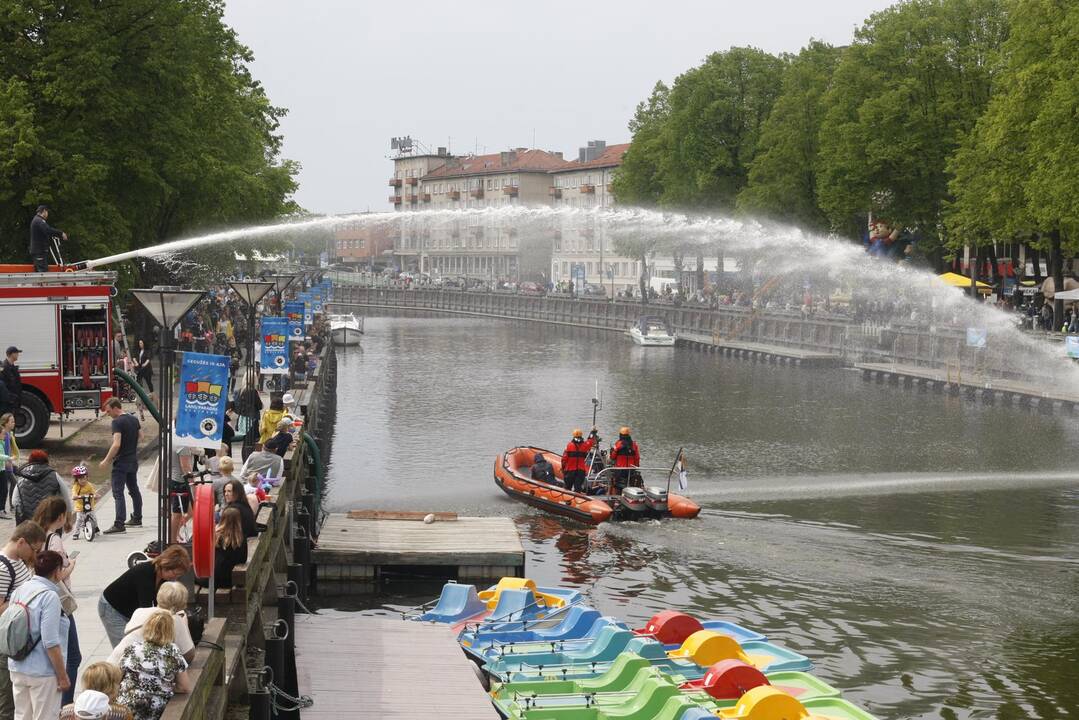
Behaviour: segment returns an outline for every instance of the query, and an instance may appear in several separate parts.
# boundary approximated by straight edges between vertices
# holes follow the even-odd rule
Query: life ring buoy
[[[214,516],[215,498],[212,485],[200,485],[196,488],[193,518],[192,557],[195,576],[202,578],[208,578],[212,576],[214,571]]]

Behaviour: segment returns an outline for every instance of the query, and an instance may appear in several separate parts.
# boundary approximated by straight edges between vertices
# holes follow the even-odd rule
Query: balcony
[[[580,188],[580,193],[585,194],[595,194],[595,184],[581,184],[579,190]]]
[[[484,196],[484,188],[477,188],[470,191],[470,196],[474,199],[482,199]]]
[[[394,195],[389,197],[389,202],[395,205],[398,205],[402,203],[402,196],[398,195]]]
[[[402,186],[402,180],[398,178],[391,178],[388,184],[390,187],[399,188]]]
[[[505,195],[514,197],[518,196],[518,192],[519,190],[518,186],[502,186],[502,193]]]
[[[553,198],[560,199],[562,196],[562,188],[553,186],[549,188],[549,196]]]
[[[405,184],[411,186],[416,186],[418,183],[418,178],[415,177],[405,178]]]
[[[431,194],[429,193],[423,193],[419,195],[422,202],[427,203],[431,202]]]
[[[455,201],[460,200],[460,190],[449,190],[446,194],[448,199]]]
[[[419,200],[419,195],[417,194],[414,194],[407,196],[407,199],[410,204],[416,204]]]

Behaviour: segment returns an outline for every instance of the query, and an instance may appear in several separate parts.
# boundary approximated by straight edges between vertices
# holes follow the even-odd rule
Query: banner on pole
[[[278,316],[264,316],[261,321],[261,343],[260,374],[287,374],[289,369],[288,345],[289,325],[287,318]]]
[[[209,449],[219,449],[222,441],[230,367],[230,357],[190,352],[184,352],[180,370],[179,399],[173,431],[173,437],[177,447],[197,447]]]
[[[291,301],[284,304],[284,315],[288,322],[290,340],[301,340],[305,337],[304,318],[304,303],[301,301]]]

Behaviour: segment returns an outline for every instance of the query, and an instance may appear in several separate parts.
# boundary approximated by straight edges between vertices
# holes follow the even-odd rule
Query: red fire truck
[[[16,437],[21,447],[35,448],[47,432],[51,415],[82,409],[99,410],[112,393],[114,359],[111,355],[112,318],[111,307],[115,291],[116,273],[99,271],[73,271],[63,266],[50,266],[50,272],[33,274],[31,265],[0,265],[0,347],[16,346],[23,351],[18,364],[22,381],[21,406],[16,413]]]

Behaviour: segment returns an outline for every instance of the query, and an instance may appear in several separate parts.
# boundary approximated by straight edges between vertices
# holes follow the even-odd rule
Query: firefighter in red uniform
[[[615,471],[616,481],[620,488],[628,485],[633,472],[632,468],[640,467],[640,454],[638,445],[632,438],[630,434],[630,428],[624,426],[619,429],[619,437],[611,452],[613,459],[614,467],[626,469]]]
[[[587,440],[584,439],[582,430],[578,428],[573,430],[571,439],[567,445],[562,455],[561,462],[564,484],[566,489],[577,492],[583,492],[588,468],[587,455],[592,449],[595,442],[591,434]]]

